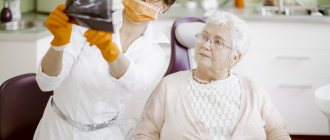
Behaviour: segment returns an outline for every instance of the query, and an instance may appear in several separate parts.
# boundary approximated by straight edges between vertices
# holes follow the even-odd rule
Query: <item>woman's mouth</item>
[[[210,58],[210,59],[212,58],[208,55],[204,53],[200,52],[199,54],[203,57]]]

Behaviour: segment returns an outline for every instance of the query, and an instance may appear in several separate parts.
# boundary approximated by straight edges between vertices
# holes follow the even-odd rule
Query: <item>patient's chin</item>
[[[203,58],[204,59],[200,59],[196,62],[198,66],[198,67],[203,68],[212,68],[213,65],[211,59],[207,59]]]

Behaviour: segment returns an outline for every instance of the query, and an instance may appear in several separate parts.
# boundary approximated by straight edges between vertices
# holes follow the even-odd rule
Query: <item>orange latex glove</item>
[[[119,51],[117,45],[113,42],[112,41],[112,33],[101,31],[94,30],[92,29],[87,30],[84,35],[87,39],[87,40],[90,44],[90,46],[96,45],[100,50],[105,60],[109,62],[113,62],[118,57],[119,53]]]
[[[60,46],[62,46],[69,43],[70,41],[71,33],[72,29],[72,25],[73,24],[69,23],[69,17],[62,11],[64,11],[66,7],[64,4],[60,4],[48,17],[45,24],[46,26],[49,30],[54,36],[54,38],[51,43],[51,45],[55,47]]]

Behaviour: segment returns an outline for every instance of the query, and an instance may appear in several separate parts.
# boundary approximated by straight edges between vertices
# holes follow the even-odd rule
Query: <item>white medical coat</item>
[[[65,115],[78,122],[85,124],[92,124],[101,123],[115,117],[119,113],[118,119],[127,118],[124,112],[125,103],[134,101],[133,97],[127,98],[130,96],[144,98],[139,108],[143,108],[144,103],[163,75],[166,69],[167,64],[165,54],[158,43],[168,43],[166,36],[159,31],[155,30],[153,23],[149,23],[143,35],[137,39],[132,43],[124,54],[129,59],[130,63],[128,69],[124,75],[118,79],[114,78],[109,72],[108,64],[103,58],[99,49],[95,46],[91,47],[84,37],[84,32],[88,29],[73,25],[70,43],[65,47],[63,59],[63,65],[61,73],[55,77],[51,77],[42,72],[41,65],[37,74],[36,79],[39,86],[43,91],[54,91],[53,99],[57,106]],[[90,132],[83,132],[71,126],[56,114],[48,101],[46,108],[34,136],[34,140],[118,140],[125,139],[123,135],[127,135],[118,127],[110,127]],[[113,36],[113,41],[117,44],[120,51],[121,47],[119,31],[122,25],[122,11],[119,11],[114,14],[114,22],[115,32]],[[126,104],[127,107],[137,106],[134,104]]]

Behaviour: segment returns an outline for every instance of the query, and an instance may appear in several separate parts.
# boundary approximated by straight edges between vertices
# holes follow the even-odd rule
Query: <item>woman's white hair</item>
[[[232,45],[233,49],[237,50],[242,56],[246,53],[249,47],[250,43],[250,36],[248,24],[244,21],[238,17],[230,13],[225,12],[221,11],[218,11],[214,13],[214,14],[209,17],[208,16],[207,24],[209,23],[218,25],[223,26],[229,29],[231,33],[232,37]]]

